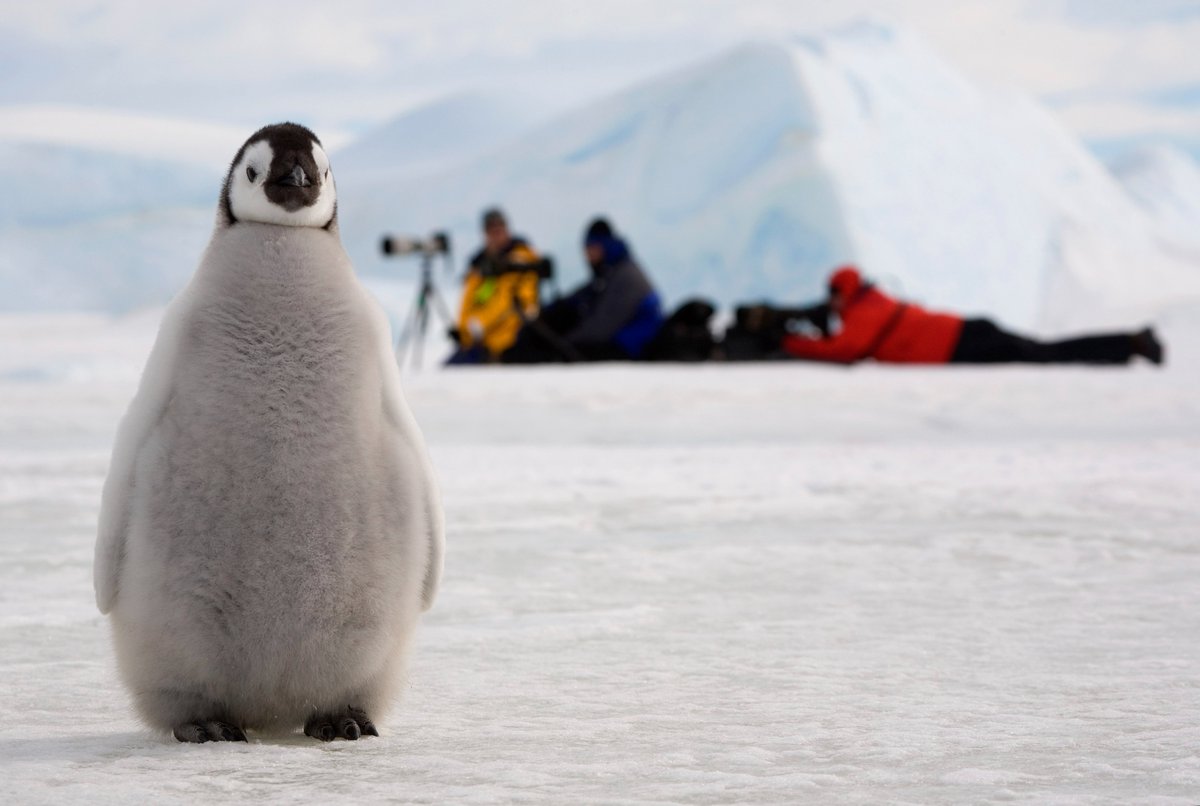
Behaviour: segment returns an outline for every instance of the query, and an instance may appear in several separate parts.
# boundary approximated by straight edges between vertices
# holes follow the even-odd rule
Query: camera
[[[831,331],[830,319],[831,311],[828,303],[819,303],[807,307],[789,308],[775,307],[764,304],[737,307],[735,314],[736,324],[741,330],[775,338],[780,337],[792,327],[806,324],[814,328],[827,337]]]
[[[428,256],[449,254],[451,246],[449,233],[443,231],[433,232],[426,240],[415,237],[385,235],[382,239],[381,244],[382,253],[387,256],[399,256],[417,254]]]
[[[513,262],[501,259],[487,259],[480,262],[476,267],[484,277],[493,277],[513,273],[536,273],[539,278],[545,280],[553,279],[554,272],[553,261],[548,257],[543,257],[534,261],[524,262]]]

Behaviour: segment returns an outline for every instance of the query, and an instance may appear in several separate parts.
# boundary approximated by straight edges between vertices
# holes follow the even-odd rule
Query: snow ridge
[[[1138,324],[1200,297],[1200,167],[1183,154],[1152,151],[1110,172],[1042,108],[1023,95],[976,86],[904,29],[862,22],[826,33],[751,42],[685,69],[663,75],[537,126],[538,112],[506,98],[465,93],[414,110],[332,156],[344,242],[361,273],[404,281],[416,268],[378,254],[379,235],[450,231],[457,249],[456,272],[478,242],[478,213],[498,203],[508,210],[514,229],[556,258],[563,286],[584,279],[580,237],[590,218],[601,213],[614,221],[671,304],[699,294],[726,306],[753,299],[799,302],[821,295],[828,272],[840,263],[855,262],[888,289],[933,307],[994,316],[1009,325],[1046,332]],[[68,145],[49,137],[26,112],[0,116],[0,148],[11,193],[0,209],[0,310],[125,309],[165,301],[193,269],[208,231],[224,164],[165,159],[161,147],[168,141],[215,143],[224,131],[152,125],[139,151],[136,137],[116,137],[121,119],[98,118],[94,135]],[[58,187],[85,188],[65,200]]]

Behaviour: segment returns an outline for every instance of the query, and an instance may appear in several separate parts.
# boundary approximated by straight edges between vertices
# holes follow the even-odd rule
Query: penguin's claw
[[[307,736],[327,742],[337,738],[353,741],[363,736],[379,736],[379,732],[363,710],[349,706],[344,714],[314,716],[306,723],[304,731]]]
[[[184,723],[173,728],[173,735],[179,742],[188,743],[202,743],[213,741],[247,742],[248,740],[244,731],[238,726],[218,721]]]
[[[349,715],[357,724],[360,729],[362,734],[377,737],[379,736],[379,732],[367,715],[363,710],[350,706],[348,709]]]
[[[339,737],[344,738],[351,741],[356,740],[360,737],[361,731],[356,721],[348,717],[345,717],[339,720],[337,732]]]
[[[225,725],[223,729],[223,738],[227,741],[249,742],[245,733],[240,727],[232,725]]]
[[[305,731],[306,735],[320,740],[326,742],[332,741],[335,737],[335,731],[332,725],[328,722],[316,720],[312,720],[305,726]]]

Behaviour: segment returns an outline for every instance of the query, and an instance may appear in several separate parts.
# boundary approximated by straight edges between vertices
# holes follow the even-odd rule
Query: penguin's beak
[[[289,174],[280,177],[276,180],[276,184],[284,186],[303,187],[307,187],[311,186],[311,182],[305,173],[302,167],[297,163]]]

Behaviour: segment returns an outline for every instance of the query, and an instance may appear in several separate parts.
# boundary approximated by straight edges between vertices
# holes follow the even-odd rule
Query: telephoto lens
[[[385,235],[382,239],[381,244],[382,253],[389,256],[394,255],[404,255],[419,251],[419,241],[414,239],[400,236]]]
[[[385,256],[416,254],[432,255],[437,254],[448,254],[450,247],[449,235],[443,231],[438,231],[425,240],[415,237],[384,235],[381,241],[381,251]]]

